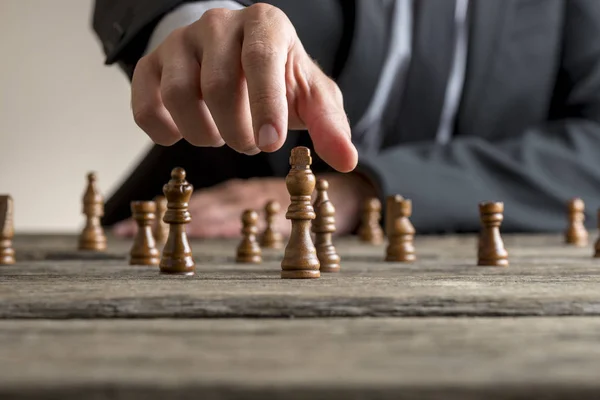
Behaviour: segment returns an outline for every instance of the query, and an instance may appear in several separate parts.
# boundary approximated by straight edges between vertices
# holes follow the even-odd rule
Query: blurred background
[[[129,81],[118,68],[105,66],[101,47],[91,29],[91,16],[93,0],[0,0],[0,51],[4,56],[0,63],[0,193],[12,194],[15,202],[15,231],[20,232],[74,232],[82,226],[81,199],[85,186],[85,176],[88,171],[97,170],[100,188],[106,199],[150,146],[150,141],[134,123],[130,113]]]

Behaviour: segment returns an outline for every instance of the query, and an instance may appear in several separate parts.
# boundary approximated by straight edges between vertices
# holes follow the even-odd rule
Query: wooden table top
[[[192,241],[198,271],[194,277],[159,276],[157,268],[127,266],[127,254],[131,241],[109,238],[109,251],[101,255],[75,252],[76,237],[65,235],[19,235],[15,240],[18,264],[0,268],[0,398],[171,398],[233,399],[244,398],[454,398],[592,398],[600,391],[600,259],[592,259],[592,247],[576,248],[563,245],[560,236],[504,235],[511,263],[509,268],[476,267],[476,239],[472,236],[419,237],[416,242],[418,261],[411,265],[383,262],[384,246],[367,246],[347,237],[335,240],[342,259],[342,272],[313,280],[283,280],[279,278],[281,251],[266,251],[264,264],[252,266],[233,263],[236,241]]]

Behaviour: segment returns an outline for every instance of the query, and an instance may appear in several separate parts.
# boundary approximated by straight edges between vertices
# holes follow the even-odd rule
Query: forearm
[[[597,156],[600,152],[600,124],[585,120],[564,120],[550,123],[546,126],[527,131],[521,136],[492,143],[476,138],[460,138],[444,147],[430,144],[416,144],[390,149],[375,157],[361,159],[359,168],[373,180],[382,196],[398,193],[413,200],[414,208],[412,220],[418,231],[425,232],[475,231],[480,227],[476,204],[481,201],[503,201],[505,205],[504,231],[557,231],[563,229],[566,222],[565,209],[568,199],[576,196],[587,200],[587,226],[595,225],[595,211],[600,194],[600,160]]]

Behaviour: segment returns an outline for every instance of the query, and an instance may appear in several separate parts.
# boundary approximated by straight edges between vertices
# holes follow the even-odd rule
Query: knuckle
[[[182,79],[171,78],[164,81],[161,86],[161,96],[166,108],[171,109],[175,107],[181,107],[186,105],[193,104],[195,96],[193,89],[187,82]]]
[[[213,8],[208,10],[207,10],[195,24],[197,24],[203,28],[201,29],[206,29],[210,31],[219,30],[223,28],[227,19],[229,19],[231,12],[230,10],[222,8]]]
[[[253,107],[264,108],[278,107],[285,95],[285,91],[277,88],[270,88],[270,90],[263,90],[252,94],[251,99]]]
[[[203,97],[209,101],[210,99],[219,98],[227,94],[230,95],[234,93],[236,89],[233,79],[226,74],[217,72],[213,72],[208,78],[202,80],[201,85]]]
[[[277,50],[273,44],[263,40],[256,40],[244,46],[242,54],[242,61],[245,68],[260,68],[264,65],[273,62],[277,60],[279,55]]]
[[[133,103],[132,106],[132,110],[134,122],[143,130],[147,130],[148,127],[152,126],[155,119],[155,109],[148,103]]]

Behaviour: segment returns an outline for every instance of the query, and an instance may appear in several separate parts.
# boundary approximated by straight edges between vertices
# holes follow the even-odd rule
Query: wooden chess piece
[[[238,247],[237,250],[236,262],[241,263],[261,263],[262,261],[261,249],[256,238],[258,231],[257,222],[258,224],[258,214],[253,210],[245,210],[242,215],[242,231],[243,238]]]
[[[410,199],[405,199],[399,195],[389,196],[386,203],[389,205],[388,213],[389,211],[388,240],[389,242],[386,251],[386,257],[385,261],[392,262],[414,262],[416,258],[414,243],[415,230],[409,218],[412,214],[412,203]]]
[[[479,238],[478,251],[478,266],[497,266],[506,267],[509,265],[508,258],[508,254],[505,248],[500,232],[500,226],[503,219],[504,205],[502,202],[485,202],[479,204],[480,217],[481,223],[481,230]]]
[[[281,233],[277,232],[274,227],[276,218],[281,209],[280,204],[276,201],[269,201],[265,206],[265,212],[266,226],[265,230],[262,235],[260,245],[265,248],[279,248],[283,247],[283,241]]]
[[[286,214],[286,219],[291,220],[291,232],[281,265],[281,278],[290,279],[320,278],[319,268],[320,264],[316,254],[316,250],[311,238],[311,221],[316,217],[311,202],[311,196],[315,186],[315,177],[310,168],[312,161],[309,148],[300,146],[292,149],[290,159],[291,168],[286,178],[286,184],[290,197],[291,203]]]
[[[97,178],[95,173],[91,172],[87,175],[88,184],[83,197],[83,213],[86,217],[86,223],[79,237],[79,250],[101,251],[105,250],[107,246],[107,240],[103,229],[101,225],[100,220],[104,213],[104,201],[102,196],[96,185]]]
[[[312,230],[315,234],[315,246],[318,259],[320,263],[320,272],[338,272],[340,269],[340,258],[332,242],[332,234],[336,231],[335,220],[335,209],[328,196],[328,189],[329,185],[327,181],[323,179],[318,179],[316,184],[317,196],[313,206],[316,216],[312,224]]]
[[[0,198],[0,265],[10,265],[15,264],[15,253],[12,242],[14,235],[14,215],[13,200],[10,195],[2,195]]]
[[[579,247],[587,246],[588,241],[588,233],[584,225],[585,217],[585,205],[582,199],[578,198],[572,198],[568,204],[568,226],[565,232],[565,243]]]
[[[158,265],[160,262],[160,253],[156,247],[156,243],[152,231],[152,226],[155,220],[156,203],[152,201],[132,201],[131,208],[133,218],[136,222],[138,227],[130,253],[129,265]]]
[[[381,244],[383,242],[384,234],[380,225],[382,204],[378,198],[370,198],[364,201],[361,222],[358,232],[359,237],[362,242],[369,243],[375,245]]]
[[[153,199],[156,204],[156,218],[153,229],[153,235],[158,247],[165,244],[169,231],[169,225],[163,221],[164,217],[167,207],[167,199],[163,196],[157,196]]]
[[[163,249],[162,256],[159,266],[162,274],[169,274],[192,275],[195,273],[195,265],[185,229],[185,225],[191,222],[191,216],[188,210],[188,203],[193,191],[193,186],[186,181],[186,171],[182,168],[174,168],[171,173],[171,180],[163,186],[163,191],[167,201],[167,210],[164,217],[164,221],[169,224],[169,233]]]
[[[595,252],[594,257],[596,258],[600,258],[600,233],[599,236],[595,243]],[[600,207],[597,212],[597,226],[600,232]]]

